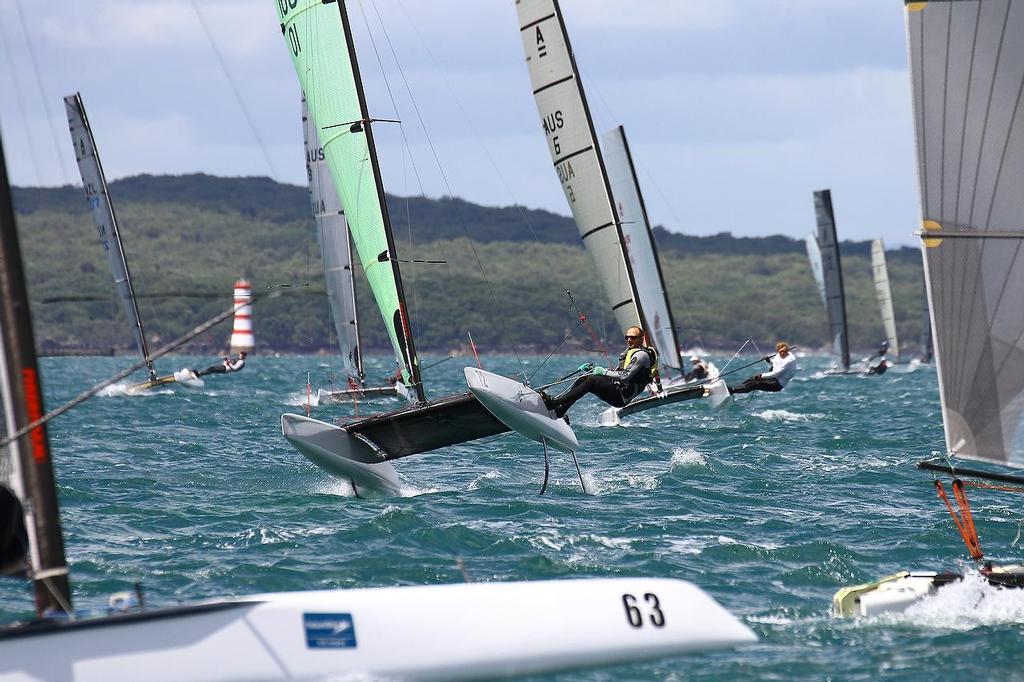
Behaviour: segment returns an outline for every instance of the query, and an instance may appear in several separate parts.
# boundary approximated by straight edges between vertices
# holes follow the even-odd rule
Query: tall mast
[[[365,382],[365,374],[363,360],[359,327],[358,310],[358,306],[354,268],[352,257],[352,249],[351,236],[346,229],[345,243],[348,255],[348,272],[350,283],[352,315],[353,335],[355,342],[353,349],[353,361],[358,374],[357,379],[362,386]]]
[[[38,368],[27,290],[3,149],[0,140],[0,337],[2,341],[3,407],[9,434],[24,427],[44,414],[41,380]],[[17,461],[30,545],[30,578],[33,583],[37,613],[41,615],[57,611],[71,612],[72,601],[60,521],[57,495],[46,426],[40,425],[8,446]]]
[[[337,1],[352,70],[362,121],[354,125],[360,125],[365,136],[369,152],[369,161],[372,168],[379,201],[387,247],[387,252],[380,255],[390,262],[397,291],[399,324],[395,324],[396,332],[401,334],[400,341],[404,341],[404,347],[407,358],[407,366],[411,374],[412,386],[419,402],[426,402],[409,316],[398,260],[398,254],[393,236],[372,129],[372,120],[369,114],[350,25],[344,0]]]
[[[80,94],[76,93],[64,98],[73,145],[87,199],[103,246],[107,254],[114,281],[126,315],[133,326],[133,333],[138,348],[146,364],[151,380],[156,378],[156,372],[150,358],[147,341],[139,311],[127,261],[120,235],[115,210],[109,195],[107,183],[94,138]]]

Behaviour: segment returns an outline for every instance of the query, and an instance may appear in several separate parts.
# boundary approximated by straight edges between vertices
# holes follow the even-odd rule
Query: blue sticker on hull
[[[328,648],[332,649],[345,648],[357,648],[353,616],[348,613],[305,613],[304,622],[307,648]]]

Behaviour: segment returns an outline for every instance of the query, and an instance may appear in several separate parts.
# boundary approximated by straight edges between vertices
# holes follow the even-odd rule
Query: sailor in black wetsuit
[[[880,344],[879,349],[867,360],[869,367],[865,374],[869,375],[880,375],[885,373],[889,365],[886,355],[889,347],[888,340],[883,340]],[[877,365],[871,366],[871,362],[878,357],[881,360]]]
[[[688,382],[704,381],[708,376],[708,369],[706,363],[698,356],[694,355],[689,358],[692,365],[692,370],[684,375],[684,380]]]
[[[580,370],[589,373],[577,379],[569,389],[557,397],[551,398],[542,393],[546,406],[556,413],[557,417],[563,417],[574,403],[590,392],[603,401],[615,407],[624,407],[638,395],[652,382],[660,383],[657,376],[657,353],[654,348],[644,345],[644,333],[640,327],[631,327],[626,332],[625,339],[628,347],[619,357],[617,369],[611,370],[588,363],[580,366]]]
[[[247,351],[241,351],[236,360],[229,356],[225,357],[223,361],[217,365],[213,365],[203,370],[192,369],[192,371],[197,377],[211,374],[222,373],[237,372],[244,368],[247,355]]]

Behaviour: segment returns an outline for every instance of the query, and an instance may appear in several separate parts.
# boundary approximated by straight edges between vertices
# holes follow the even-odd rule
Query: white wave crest
[[[673,449],[671,459],[671,468],[682,467],[707,467],[708,463],[707,458],[701,453],[693,448],[677,447]]]
[[[1024,589],[1003,589],[991,585],[980,575],[974,572],[965,574],[963,581],[951,584],[939,589],[935,595],[928,597],[913,605],[896,619],[931,628],[965,631],[980,627],[1024,622]]]
[[[765,410],[761,412],[754,413],[754,416],[762,419],[766,421],[801,422],[817,420],[823,419],[825,415],[816,413],[804,414],[795,413],[782,409],[775,409],[773,410]]]

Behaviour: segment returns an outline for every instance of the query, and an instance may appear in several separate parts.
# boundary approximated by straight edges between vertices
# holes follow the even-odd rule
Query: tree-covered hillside
[[[168,341],[229,306],[232,283],[240,276],[252,280],[255,292],[282,291],[283,296],[257,304],[254,314],[259,349],[308,351],[331,347],[332,341],[318,251],[305,188],[280,184],[265,178],[226,178],[191,176],[138,176],[114,182],[111,188],[148,335]],[[618,342],[572,220],[544,211],[517,207],[487,208],[463,200],[388,197],[401,259],[442,260],[444,264],[402,263],[418,348],[444,351],[464,345],[469,331],[482,349],[551,351],[577,323],[564,291],[569,288],[603,337]],[[787,237],[735,238],[728,234],[692,238],[656,229],[664,270],[684,344],[733,349],[750,337],[763,346],[780,337],[805,347],[823,347],[827,341],[826,321],[801,242]],[[108,268],[79,188],[15,188],[15,199],[34,304],[38,342],[44,349],[129,347],[127,322],[114,301]],[[853,347],[869,348],[883,337],[871,280],[868,242],[846,243],[842,248]],[[920,257],[914,249],[888,252],[899,329],[907,346],[914,346],[920,332],[922,296]],[[359,285],[365,346],[384,347],[383,328],[365,286]],[[226,325],[192,347],[197,351],[223,348],[230,330]],[[578,349],[592,346],[587,334],[577,333],[567,344]],[[83,300],[43,303],[43,299],[76,297]]]

